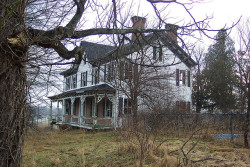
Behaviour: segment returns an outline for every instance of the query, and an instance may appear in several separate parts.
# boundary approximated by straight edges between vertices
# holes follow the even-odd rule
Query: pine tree
[[[235,102],[235,96],[233,92],[235,80],[235,76],[233,59],[234,53],[234,43],[229,37],[225,30],[220,30],[216,36],[216,42],[208,48],[208,53],[205,59],[205,68],[203,72],[205,79],[205,89],[206,99],[209,103],[208,107],[210,110],[217,109],[221,110],[223,112],[228,112],[234,108]]]

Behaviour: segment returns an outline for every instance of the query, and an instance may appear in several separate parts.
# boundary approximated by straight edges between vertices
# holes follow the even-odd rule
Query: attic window
[[[82,73],[81,74],[81,87],[87,86],[87,71]]]
[[[124,78],[127,79],[131,79],[133,74],[133,65],[129,62],[125,62],[125,71]]]
[[[153,60],[160,61],[161,63],[162,59],[162,47],[155,47],[154,45],[153,50]]]
[[[92,69],[92,84],[96,84],[99,83],[99,78],[100,68],[96,67]]]
[[[106,64],[106,69],[105,74],[106,72],[105,80],[108,82],[110,82],[114,79],[115,75],[114,77],[115,74],[114,69],[115,71],[115,66],[114,62],[109,62],[111,63]]]
[[[71,77],[67,77],[66,80],[65,90],[69,90],[70,88]]]
[[[77,75],[75,74],[73,75],[72,76],[72,84],[71,88],[73,89],[77,87]]]

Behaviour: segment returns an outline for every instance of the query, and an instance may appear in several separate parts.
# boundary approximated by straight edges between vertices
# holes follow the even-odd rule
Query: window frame
[[[81,87],[87,86],[87,71],[83,72],[81,74]]]
[[[113,105],[111,101],[107,98],[103,99],[103,117],[106,118],[111,118],[112,116],[112,105]]]
[[[71,76],[69,76],[65,78],[66,82],[65,80],[65,90],[70,90],[71,88]]]
[[[153,60],[161,62],[163,62],[163,56],[162,47],[160,46],[153,46]]]
[[[77,74],[74,74],[70,77],[72,77],[71,82],[71,89],[76,89],[77,87]]]

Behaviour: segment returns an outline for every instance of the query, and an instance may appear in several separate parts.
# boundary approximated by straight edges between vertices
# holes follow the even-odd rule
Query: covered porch
[[[58,125],[65,124],[76,127],[88,129],[107,129],[116,128],[116,122],[117,114],[116,116],[117,106],[117,100],[114,88],[101,85],[103,86],[96,86],[91,89],[90,88],[86,89],[83,88],[78,90],[65,92],[61,94],[55,96],[49,97],[51,100],[51,110],[52,112],[53,103],[57,103],[57,113],[51,114],[51,121]]]

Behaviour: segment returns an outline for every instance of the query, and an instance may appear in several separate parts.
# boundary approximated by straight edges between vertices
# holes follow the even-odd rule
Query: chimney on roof
[[[167,35],[173,39],[176,43],[177,44],[178,43],[177,40],[177,31],[179,27],[179,26],[172,24],[167,24],[166,23],[165,28],[167,32]]]
[[[137,16],[133,16],[131,19],[133,24],[133,29],[143,29],[145,28],[146,18]],[[134,34],[133,32],[132,37],[132,41],[135,41],[140,35],[144,35],[144,33],[138,33]]]

